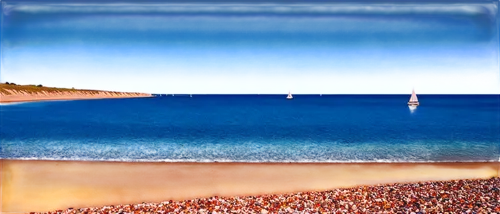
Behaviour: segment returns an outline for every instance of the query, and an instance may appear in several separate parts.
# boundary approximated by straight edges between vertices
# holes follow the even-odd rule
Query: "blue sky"
[[[24,84],[42,84],[50,86],[157,93],[206,93],[283,94],[290,90],[294,93],[352,94],[408,94],[414,88],[419,93],[457,94],[500,93],[498,1],[423,3],[384,3],[372,1],[357,3],[294,2],[256,3],[235,2],[147,3],[81,3],[61,1],[55,3],[43,2],[2,1],[2,35],[1,80]]]

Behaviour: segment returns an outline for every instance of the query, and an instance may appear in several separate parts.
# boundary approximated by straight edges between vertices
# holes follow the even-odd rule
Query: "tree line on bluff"
[[[17,85],[17,84],[10,82],[5,82],[5,84],[10,85]],[[35,86],[39,87],[43,87],[43,85],[41,84],[39,84]]]

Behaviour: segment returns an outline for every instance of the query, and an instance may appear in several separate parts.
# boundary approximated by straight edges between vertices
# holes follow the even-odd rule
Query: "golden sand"
[[[0,103],[16,103],[27,102],[48,101],[52,101],[73,100],[80,100],[101,99],[109,99],[130,98],[135,98],[152,97],[148,95],[141,95],[133,96],[129,95],[131,96],[113,96],[115,97],[108,96],[84,97],[79,97],[75,96],[69,97],[51,97],[31,98],[24,97],[20,98],[13,98],[9,97],[9,98],[4,97],[0,98]]]
[[[12,94],[4,94],[0,93],[0,103],[24,102],[41,101],[66,100],[96,99],[126,98],[151,97],[153,96],[151,94],[141,93],[115,92],[99,91],[92,93],[87,92],[83,91],[66,92],[50,92],[28,93],[24,93],[17,91],[8,91]]]
[[[498,175],[499,163],[378,163],[350,164],[262,163],[138,163],[63,161],[40,161],[2,160],[2,212],[11,212],[47,211],[60,209],[118,204],[125,204],[147,202],[160,202],[166,200],[178,200],[214,196],[237,196],[324,190],[341,187],[402,182],[480,178],[489,178]]]

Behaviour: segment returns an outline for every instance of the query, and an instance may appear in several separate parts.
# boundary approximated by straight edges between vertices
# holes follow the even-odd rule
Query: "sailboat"
[[[412,107],[415,108],[418,106],[419,106],[419,102],[415,92],[414,89],[413,89],[411,97],[408,103],[408,105],[411,109]]]
[[[293,99],[293,97],[290,91],[289,90],[288,96],[285,98],[289,100]]]

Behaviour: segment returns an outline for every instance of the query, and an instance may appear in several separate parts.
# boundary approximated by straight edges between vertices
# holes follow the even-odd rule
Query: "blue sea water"
[[[412,162],[475,161],[500,161],[500,95],[419,95],[420,106],[412,112],[406,104],[410,96],[403,95],[296,95],[293,100],[286,100],[283,95],[195,95],[146,98],[61,101],[39,102],[1,105],[0,135],[1,139],[0,157],[8,159],[77,160],[191,162]]]

